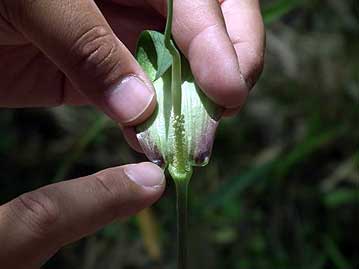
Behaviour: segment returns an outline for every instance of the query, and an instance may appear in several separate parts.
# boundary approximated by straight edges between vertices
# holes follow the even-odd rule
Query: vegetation
[[[223,120],[218,130],[210,165],[197,171],[192,178],[189,197],[191,205],[190,214],[190,268],[287,269],[344,269],[357,268],[359,264],[359,242],[357,232],[359,225],[359,45],[359,11],[357,0],[340,1],[322,0],[307,1],[267,0],[262,2],[265,21],[267,25],[267,49],[265,71],[239,117]],[[92,108],[61,107],[53,109],[36,109],[0,110],[0,157],[1,161],[0,202],[5,202],[24,192],[50,183],[49,179],[57,180],[85,175],[110,166],[145,160],[144,156],[135,153],[125,144],[117,127]],[[95,235],[65,248],[54,257],[45,268],[125,268],[175,268],[175,187],[170,181],[163,199],[152,208],[127,221],[116,222]]]

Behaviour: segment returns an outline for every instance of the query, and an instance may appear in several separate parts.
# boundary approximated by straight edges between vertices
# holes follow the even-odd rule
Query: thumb
[[[57,250],[66,244],[79,239],[93,232],[119,217],[129,216],[150,205],[159,198],[164,189],[165,182],[162,170],[152,163],[142,163],[134,165],[129,165],[108,169],[93,175],[50,185],[29,193],[24,194],[19,197],[0,207],[0,240],[1,244],[0,259],[1,268],[24,268],[28,269],[39,268],[43,262],[53,255]]]
[[[75,87],[81,91],[92,102],[117,122],[123,125],[135,125],[143,121],[153,112],[156,102],[154,98],[155,94],[151,83],[131,53],[115,35],[93,0],[73,0],[51,1],[46,0],[22,1],[4,0],[5,10],[7,10],[7,16],[16,29],[22,33],[63,71]]]

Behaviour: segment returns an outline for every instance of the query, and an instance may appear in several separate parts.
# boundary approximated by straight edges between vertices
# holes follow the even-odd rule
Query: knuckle
[[[135,204],[138,190],[127,181],[121,174],[120,176],[115,172],[110,172],[108,171],[105,173],[100,172],[94,175],[95,179],[93,188],[98,195],[99,203],[103,205],[105,209],[106,208],[110,218],[112,219],[120,216],[123,212],[124,208],[127,208],[129,203]]]
[[[113,187],[114,186],[110,186],[109,182],[100,174],[102,173],[99,173],[94,175],[95,181],[94,185],[95,183],[94,189],[99,190],[101,190],[102,193],[108,197],[109,196],[110,198],[115,197],[115,195],[112,189]]]
[[[118,58],[114,57],[119,48],[118,42],[116,38],[109,27],[103,26],[95,26],[85,31],[74,43],[70,51],[72,58],[75,59],[74,68],[80,68],[80,70],[84,70],[87,75],[90,71],[94,77],[103,79],[110,78],[113,71],[119,65]]]
[[[3,0],[4,1],[0,1],[0,3],[1,15],[6,18],[7,21],[12,21],[10,22],[15,23],[15,18],[18,18],[19,13],[20,9],[19,6],[20,8],[19,2],[21,1],[17,1]]]
[[[47,236],[51,230],[52,225],[57,222],[60,216],[59,210],[52,198],[44,191],[39,190],[32,192],[26,193],[20,196],[16,199],[11,202],[11,207],[15,214],[20,220],[36,237],[40,237],[42,238]]]
[[[98,195],[97,194],[99,204],[104,204],[104,208],[106,208],[106,210],[111,219],[114,218],[117,214],[119,203],[121,199],[121,195],[118,195],[118,193],[114,187],[115,184],[117,185],[120,183],[116,183],[114,178],[107,175],[105,176],[100,173],[94,175],[94,179],[95,179],[94,183],[93,188]]]

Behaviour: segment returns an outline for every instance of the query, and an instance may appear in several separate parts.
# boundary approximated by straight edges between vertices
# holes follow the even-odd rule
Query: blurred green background
[[[267,45],[265,69],[247,104],[238,117],[223,120],[218,131],[211,161],[207,167],[197,170],[191,183],[190,205],[190,268],[282,269],[342,269],[359,268],[359,31],[359,0],[261,1],[267,32]],[[117,127],[92,108],[61,107],[53,109],[0,110],[0,169],[2,173],[0,183],[0,202],[4,203],[22,193],[61,179],[83,176],[107,167],[144,160],[143,156],[135,153],[126,145]],[[92,236],[64,248],[44,268],[124,269],[137,268],[175,268],[175,199],[173,185],[170,181],[164,197],[152,208],[126,221],[116,222]]]

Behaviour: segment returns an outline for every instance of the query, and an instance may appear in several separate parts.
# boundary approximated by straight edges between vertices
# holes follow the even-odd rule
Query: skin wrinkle
[[[206,12],[209,8],[204,2],[200,4],[196,4],[195,8],[190,15],[189,13],[184,14],[180,13],[181,17],[178,16],[174,18],[174,28],[173,30],[175,39],[181,48],[183,53],[186,55],[189,55],[189,47],[193,45],[194,39],[202,33],[207,31],[212,28],[216,28],[217,26],[219,33],[221,30],[221,26],[224,31],[225,27],[225,24],[219,9],[218,7],[218,16],[212,13],[210,17]],[[183,37],[185,31],[187,36]]]
[[[40,199],[36,199],[27,193],[27,194],[17,197],[16,201],[21,203],[21,207],[23,207],[27,213],[27,215],[31,215],[31,217],[28,216],[24,221],[24,224],[27,225],[34,235],[40,239],[46,238],[48,234],[48,227],[51,227],[51,225],[55,225],[59,218],[59,212],[54,212],[58,209],[49,209],[54,206],[49,206],[45,204],[49,198],[44,199],[43,197]],[[18,217],[24,217],[23,213],[22,215]]]
[[[212,30],[220,27],[217,22],[213,24],[209,25],[204,29],[200,32],[196,33],[189,41],[189,44],[186,51],[187,53],[185,54],[190,55],[191,48],[195,43],[195,41],[203,35],[207,33],[207,31],[211,31]]]
[[[20,222],[27,231],[27,234],[31,235],[31,239],[40,242],[48,241],[52,230],[51,226],[56,225],[60,222],[61,216],[60,208],[57,207],[56,201],[56,197],[50,194],[45,187],[43,189],[33,193],[26,193],[13,200],[8,203],[8,208],[13,218],[15,223]],[[52,245],[60,244],[61,238],[51,237]],[[45,203],[49,203],[49,201],[52,201],[50,205],[45,205]],[[19,212],[23,212],[20,215]]]
[[[3,15],[3,11],[2,13],[1,8],[0,6],[0,34],[5,35],[14,32],[14,29],[11,24],[7,21]],[[1,0],[0,2],[1,4]]]
[[[62,86],[61,83],[63,75],[61,71],[56,68],[54,68],[51,73],[50,71],[47,77],[43,77],[43,73],[41,70],[37,69],[37,71],[34,82],[34,86],[31,91],[32,92],[36,92],[37,89],[36,85],[40,85],[41,86],[37,88],[42,90],[40,92],[48,91],[48,87],[47,89],[44,89],[44,82],[45,80],[47,85],[54,83],[54,87],[59,89],[54,91],[55,93],[53,94],[54,98],[52,98],[53,101],[52,106],[58,106],[63,105],[64,101],[64,93],[61,86]],[[38,57],[38,61],[44,64],[39,64],[42,66],[52,66],[51,63],[48,58],[45,57],[41,51],[40,51],[37,57]],[[48,79],[52,77],[51,81]]]
[[[84,55],[89,56],[86,58],[89,58],[99,50],[100,48],[99,44],[103,42],[98,42],[99,40],[104,39],[106,40],[106,37],[112,38],[112,33],[107,30],[105,26],[98,25],[98,26],[91,27],[93,28],[87,30],[78,37],[76,41],[69,50],[69,55],[75,55],[80,51],[82,55],[78,55],[81,57],[76,57],[74,58],[79,58],[79,62],[73,64],[76,65],[74,66],[81,65],[82,62],[86,60],[81,56]],[[88,38],[91,37],[90,39]]]
[[[20,85],[18,84],[22,82],[18,78],[23,74],[28,72],[28,70],[31,70],[30,66],[34,66],[41,56],[41,52],[40,51],[36,51],[33,55],[27,58],[26,62],[22,62],[20,68],[17,69],[8,81],[8,88],[12,88],[9,86],[12,85],[16,88],[16,85]],[[20,87],[22,92],[23,97],[24,96],[28,96],[36,87],[36,82],[37,76],[35,75],[32,79],[27,81],[27,88]],[[3,104],[7,105],[9,101],[14,100],[16,100],[18,92],[14,91],[9,91],[11,92],[4,92],[7,94],[1,98]],[[26,48],[28,46],[25,46],[25,50]]]
[[[2,90],[0,90],[0,105],[8,107],[29,106],[34,106],[33,101],[36,97],[35,93],[42,94],[45,89],[52,82],[52,94],[51,99],[44,94],[42,100],[38,100],[40,106],[54,106],[63,104],[62,84],[61,82],[64,76],[58,69],[52,68],[52,65],[47,58],[45,58],[42,52],[28,45],[14,47],[9,45],[6,49],[0,46],[0,53],[3,49],[5,63],[10,63],[11,63],[10,58],[21,58],[22,60],[9,66],[5,64],[4,69],[1,74],[0,79],[2,86]],[[18,95],[26,97],[19,101]],[[46,74],[44,76],[44,70],[46,70]],[[22,80],[17,79],[22,76]],[[18,104],[14,101],[18,100]]]
[[[93,78],[98,78],[99,81],[103,80],[103,85],[112,85],[115,81],[119,80],[116,70],[120,70],[123,63],[120,61],[115,62],[111,61],[114,57],[115,53],[120,53],[119,50],[121,44],[115,44],[117,40],[106,42],[100,42],[103,40],[108,40],[108,35],[101,36],[103,37],[96,38],[92,41],[87,41],[88,43],[84,46],[90,46],[87,48],[83,47],[83,51],[82,53],[85,57],[81,56],[79,62],[74,65],[76,66],[72,69],[79,69],[92,70]],[[91,44],[88,42],[94,42],[97,44],[91,43]],[[103,45],[107,43],[107,46]],[[81,68],[77,68],[78,65]]]
[[[237,33],[233,32],[235,31],[231,31],[228,33],[230,37],[233,44],[234,45],[240,43],[247,42],[251,42],[253,41],[253,37],[252,36],[249,40],[248,36],[242,36]],[[253,30],[254,27],[250,25],[244,25],[243,24],[242,29],[246,29],[246,32],[253,32],[254,28]],[[225,13],[227,16],[233,16],[237,15],[233,12],[229,12],[229,11]],[[247,13],[253,13],[253,11],[249,10],[248,9]],[[254,42],[252,42],[255,44],[258,44]],[[250,17],[249,15],[248,17]]]
[[[0,1],[0,46],[1,44],[10,45],[20,45],[28,43],[28,42],[21,33],[17,31],[13,25],[10,22],[8,18],[8,12],[5,5],[4,1]]]
[[[60,87],[61,105],[65,104],[66,92],[66,79],[67,79],[65,75],[59,70],[57,71],[59,72],[61,77],[60,82],[61,80],[60,85]]]

